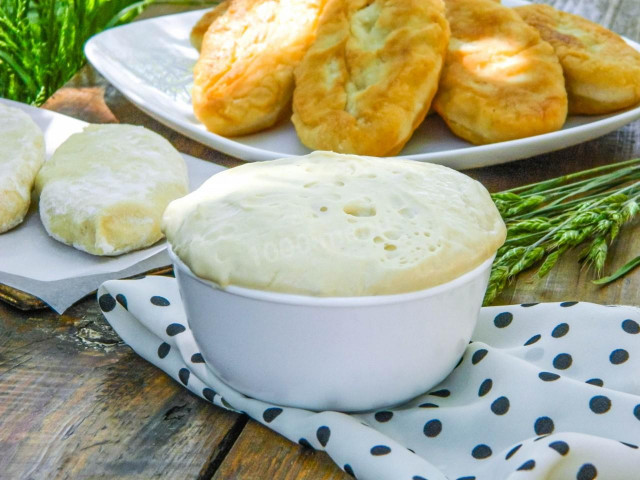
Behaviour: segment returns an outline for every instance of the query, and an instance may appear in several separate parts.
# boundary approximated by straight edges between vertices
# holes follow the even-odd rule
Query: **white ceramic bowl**
[[[227,384],[248,396],[275,404],[317,410],[363,411],[396,405],[428,391],[448,375],[462,355],[475,327],[488,279],[493,257],[473,270],[449,282],[425,290],[403,294],[359,297],[316,297],[269,292],[233,286],[224,288],[198,277],[169,249],[191,330],[207,365]]]

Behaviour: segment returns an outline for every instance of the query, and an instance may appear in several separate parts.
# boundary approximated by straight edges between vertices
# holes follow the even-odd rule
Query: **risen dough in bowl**
[[[318,296],[360,296],[393,294],[420,290],[447,282],[473,269],[492,256],[505,239],[505,226],[487,191],[480,183],[454,170],[438,165],[389,158],[383,159],[315,152],[306,156],[244,165],[215,175],[196,191],[170,204],[163,217],[163,229],[176,255],[198,276],[225,286],[229,284],[262,290]]]
[[[42,132],[39,128],[27,114],[17,109],[0,105],[0,234],[14,227],[22,222],[29,208],[31,196],[31,190],[37,173],[45,159],[44,137]]]

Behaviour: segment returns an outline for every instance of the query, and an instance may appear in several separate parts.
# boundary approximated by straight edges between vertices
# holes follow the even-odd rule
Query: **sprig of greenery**
[[[623,226],[633,220],[640,211],[640,158],[581,172],[494,194],[493,199],[507,226],[507,239],[496,255],[484,303],[489,305],[514,277],[523,271],[539,264],[537,275],[542,278],[549,272],[566,251],[585,244],[578,257],[587,268],[593,268],[597,277],[602,275],[610,245],[614,242]],[[628,272],[630,268],[619,274],[616,278]]]
[[[85,62],[83,46],[88,38],[106,28],[129,22],[151,3],[165,3],[195,5],[212,4],[203,0],[146,0],[142,1],[130,0],[0,0],[0,96],[39,106],[52,94],[74,75]]]

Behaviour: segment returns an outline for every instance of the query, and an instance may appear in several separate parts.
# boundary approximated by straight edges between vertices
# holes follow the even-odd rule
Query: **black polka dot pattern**
[[[611,407],[611,400],[607,397],[602,395],[598,395],[591,398],[589,402],[589,407],[591,411],[597,414],[603,414],[609,411]]]
[[[423,430],[424,435],[430,438],[437,437],[441,433],[442,429],[442,422],[436,418],[425,423]]]
[[[621,326],[624,332],[625,332],[632,335],[640,333],[640,323],[639,325],[636,321],[629,319],[627,319],[622,322]]]
[[[617,349],[613,351],[612,351],[610,355],[609,359],[612,364],[617,365],[621,364],[625,362],[629,359],[629,354],[626,350],[622,349]]]
[[[278,407],[270,407],[272,408],[267,408],[263,413],[262,415],[263,419],[266,423],[270,423],[276,419],[283,411],[283,409]]]
[[[560,375],[550,372],[540,372],[538,375],[540,379],[546,382],[549,382],[554,381],[560,378]]]
[[[214,390],[210,388],[207,387],[203,389],[202,394],[207,400],[213,403],[215,395],[216,394]]]
[[[554,430],[555,426],[551,418],[544,416],[546,417],[540,417],[535,421],[534,426],[534,430],[537,435],[544,435],[551,434]]]
[[[470,454],[474,457],[473,458],[481,460],[481,459],[485,459],[491,456],[492,452],[491,448],[487,445],[483,444],[478,444],[480,445],[475,446]]]
[[[158,349],[157,353],[159,358],[163,359],[169,354],[171,347],[168,343],[164,342],[158,347]]]
[[[508,312],[503,312],[499,314],[494,318],[494,325],[498,328],[504,328],[510,325],[513,319],[513,317],[512,313]]]
[[[107,293],[100,296],[98,301],[100,307],[103,312],[107,312],[107,313],[111,311],[115,308],[116,304],[116,302],[113,296],[112,295]]]
[[[459,477],[457,480],[476,480],[476,477],[474,476],[467,476],[463,477]]]
[[[166,327],[166,334],[169,336],[174,336],[185,331],[187,329],[181,324],[177,323],[173,323]]]
[[[126,297],[122,294],[117,294],[115,298],[118,303],[126,310],[128,310],[127,301]]]
[[[579,303],[580,302],[574,301],[566,301],[568,302],[564,302],[560,303],[560,307],[565,307],[563,308],[571,307]]]
[[[527,308],[535,306],[539,304],[540,303],[523,303],[525,304],[521,304],[521,307]]]
[[[560,338],[565,336],[569,331],[570,326],[566,323],[559,323],[553,330],[551,334],[553,338]]]
[[[449,390],[445,389],[440,389],[442,390],[435,391],[430,393],[430,396],[431,395],[443,398],[449,397],[451,393]]]
[[[517,470],[520,471],[529,471],[534,469],[536,464],[534,460],[528,460],[520,466]]]
[[[540,334],[536,334],[527,340],[524,344],[524,346],[528,346],[533,344],[537,342],[541,339],[541,335]]]
[[[327,449],[349,475],[367,476],[377,468],[398,468],[397,479],[426,480],[438,475],[423,468],[412,447],[436,468],[440,466],[431,456],[449,442],[455,446],[450,457],[441,458],[443,478],[471,480],[477,476],[495,478],[508,471],[523,479],[543,474],[550,462],[562,462],[568,479],[588,480],[611,477],[606,455],[580,456],[586,442],[595,441],[580,435],[582,425],[598,434],[610,421],[609,444],[612,449],[611,462],[625,455],[638,455],[638,442],[626,431],[617,429],[617,423],[640,428],[640,401],[620,394],[618,384],[623,388],[637,361],[633,344],[640,336],[640,319],[628,308],[612,309],[600,316],[591,313],[592,305],[585,303],[573,310],[577,302],[565,302],[562,309],[555,305],[539,305],[534,309],[515,307],[492,307],[481,312],[479,328],[457,364],[458,369],[431,392],[401,406],[355,414],[353,419],[367,424],[371,428],[354,431],[351,442],[344,415],[319,413],[292,414],[288,408],[267,405],[240,394],[232,394],[220,387],[235,404],[274,430],[298,442],[301,455],[308,455],[315,449]],[[137,297],[132,290],[122,288],[126,294],[101,290],[98,301],[107,318],[129,323],[136,320],[127,310],[130,301],[134,310],[145,308],[159,326],[148,328],[157,335],[144,351],[151,353],[151,360],[211,404],[231,407],[216,390],[218,383],[210,377],[213,388],[203,385],[200,375],[206,364],[182,315],[177,290],[150,287]],[[383,438],[391,432],[401,446]],[[600,330],[597,323],[607,321],[607,331]],[[456,422],[467,425],[466,431],[461,431]],[[300,431],[294,424],[300,418]],[[173,337],[182,334],[175,344]]]
[[[345,464],[343,468],[343,469],[345,472],[346,473],[352,477],[355,478],[355,474],[352,468],[349,464]]]
[[[385,445],[377,445],[373,447],[372,447],[370,451],[371,455],[376,456],[382,456],[391,453],[391,448]]]
[[[487,354],[489,352],[485,349],[478,349],[472,356],[472,363],[473,365],[477,365],[480,361],[482,361]]]
[[[510,403],[507,397],[501,396],[494,401],[491,405],[491,411],[496,415],[505,415],[508,411],[510,407]]]
[[[306,449],[315,450],[308,440],[304,438],[300,438],[298,441],[299,444]]]
[[[201,353],[196,353],[192,355],[190,360],[191,360],[192,363],[205,363],[205,361]]]
[[[522,447],[522,444],[519,444],[514,447],[506,454],[505,459],[505,460],[509,460],[512,456],[516,454],[518,450]]]
[[[555,369],[563,370],[568,369],[572,364],[573,359],[570,354],[566,353],[561,353],[556,356],[553,361],[553,365]]]
[[[150,301],[153,305],[161,307],[165,307],[170,305],[170,304],[169,300],[164,297],[160,296],[151,296]]]
[[[576,476],[577,480],[594,480],[597,476],[597,469],[593,464],[587,463],[581,466]]]
[[[383,423],[387,422],[391,420],[393,416],[393,412],[389,411],[380,411],[375,413],[374,417],[378,422]]]
[[[181,368],[179,371],[178,375],[180,380],[185,386],[189,384],[188,383],[190,376],[190,371],[186,368]]]
[[[485,379],[480,386],[478,392],[478,396],[482,397],[486,395],[491,390],[493,383],[492,379]]]
[[[322,426],[318,428],[316,432],[316,436],[321,445],[324,447],[326,446],[329,440],[331,433],[330,428],[327,426]]]
[[[554,441],[549,444],[549,447],[554,450],[561,455],[564,456],[569,452],[569,446],[566,442],[562,441]]]

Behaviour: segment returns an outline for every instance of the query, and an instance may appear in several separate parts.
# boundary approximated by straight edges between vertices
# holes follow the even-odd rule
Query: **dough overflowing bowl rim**
[[[475,279],[491,266],[495,257],[495,253],[473,269],[447,282],[424,289],[405,293],[381,295],[357,296],[315,296],[300,294],[294,294],[255,289],[233,285],[223,287],[212,281],[197,276],[190,269],[173,251],[171,245],[167,243],[167,251],[175,267],[192,278],[209,287],[229,294],[261,301],[293,305],[324,307],[361,307],[408,302],[438,295]]]

